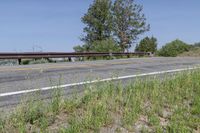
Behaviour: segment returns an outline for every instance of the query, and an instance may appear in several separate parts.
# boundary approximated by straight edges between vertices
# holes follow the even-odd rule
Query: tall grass
[[[181,73],[162,79],[156,78],[135,80],[124,86],[120,83],[105,82],[100,85],[91,85],[85,90],[84,94],[71,97],[72,98],[65,98],[61,97],[62,92],[60,89],[56,89],[53,93],[52,101],[47,104],[40,100],[32,101],[25,105],[24,104],[20,105],[16,112],[8,118],[0,121],[0,132],[59,132],[63,133],[102,132],[107,132],[111,131],[118,132],[167,132],[171,133],[188,132],[200,132],[200,70],[196,70],[193,71]]]

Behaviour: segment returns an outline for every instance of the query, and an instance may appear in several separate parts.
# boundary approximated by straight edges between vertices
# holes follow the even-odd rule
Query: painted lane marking
[[[3,97],[15,95],[24,94],[34,92],[41,91],[50,90],[58,88],[63,88],[76,86],[89,84],[94,83],[109,81],[119,80],[132,78],[139,77],[155,75],[163,74],[167,73],[171,73],[185,71],[190,70],[199,69],[200,67],[190,67],[188,68],[178,69],[162,71],[146,73],[134,75],[132,75],[117,77],[109,78],[98,80],[89,81],[76,83],[61,85],[58,86],[46,87],[38,89],[25,90],[13,92],[3,93],[0,94],[0,97]]]

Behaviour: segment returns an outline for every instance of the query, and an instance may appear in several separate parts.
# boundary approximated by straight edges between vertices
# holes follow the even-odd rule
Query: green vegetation
[[[81,39],[89,45],[94,42],[97,41],[101,41],[107,39],[111,37],[112,27],[112,23],[111,4],[111,0],[94,0],[92,5],[90,5],[90,6],[87,13],[82,17],[82,22],[87,25],[86,26],[83,31],[86,33],[86,36],[85,36]]]
[[[170,57],[174,57],[182,53],[190,50],[191,46],[187,44],[182,41],[177,39],[178,40],[175,40],[169,43],[164,46],[158,51],[158,55],[161,56]]]
[[[96,41],[92,44],[94,45],[88,46],[90,45],[84,45],[83,47],[79,46],[75,46],[74,49],[76,52],[90,51],[91,52],[120,52],[121,50],[121,49],[118,45],[113,39],[109,38],[110,39],[106,39],[101,41]]]
[[[90,86],[85,90],[84,94],[78,95],[74,95],[70,98],[66,99],[60,96],[62,93],[60,89],[55,90],[52,101],[47,103],[43,101],[39,100],[39,96],[35,96],[29,103],[22,103],[13,114],[8,117],[0,119],[0,132],[4,133],[5,132],[54,132],[67,133],[106,132],[111,131],[120,132],[124,132],[128,131],[133,132],[164,132],[168,133],[189,132],[200,132],[200,70],[193,70],[195,71],[184,72],[160,79],[155,77],[150,79],[137,79],[133,82],[131,82],[125,86],[120,83],[112,83],[108,82]]]
[[[108,40],[98,41],[94,42],[92,48],[95,52],[120,52],[121,50],[119,46],[117,44],[113,39],[106,39]]]
[[[154,53],[157,51],[157,39],[156,38],[152,36],[151,38],[147,37],[146,37],[140,41],[139,45],[136,45],[135,51],[145,52],[149,52]]]
[[[134,0],[116,0],[114,3],[112,11],[113,11],[113,27],[114,35],[116,36],[120,46],[123,52],[125,52],[126,49],[128,51],[131,47],[132,43],[139,37],[137,36],[149,30],[150,28],[151,27],[147,24],[146,23],[146,19],[143,13],[142,14],[143,7],[140,5],[136,4]]]
[[[40,58],[36,59],[22,59],[21,65],[25,65],[38,64],[53,63],[65,62],[69,62],[69,60],[67,59],[63,59],[65,58],[58,60],[54,60],[50,58],[44,58],[38,59]]]
[[[173,41],[169,43],[168,43],[161,48],[161,49],[156,52],[157,55],[159,56],[170,57],[174,57],[178,56],[181,57],[199,57],[200,55],[200,43],[188,44],[180,40],[177,39]],[[146,49],[149,46],[145,46]],[[137,47],[136,48],[137,50]]]
[[[194,47],[200,47],[200,42],[196,43],[194,43]]]
[[[43,59],[36,59],[26,60],[22,60],[21,64],[23,65],[34,64],[40,64],[49,63],[53,62],[53,61],[45,59],[41,58]]]
[[[147,31],[148,31],[150,26],[146,24],[146,19],[143,13],[142,12],[142,6],[137,4],[136,4],[134,0],[115,0],[114,4],[113,5],[111,0],[94,0],[92,4],[90,6],[87,12],[82,18],[82,22],[86,25],[84,29],[83,28],[84,33],[85,33],[81,39],[85,44],[81,46],[79,45],[73,48],[77,52],[88,52],[93,51],[102,52],[107,51],[118,52],[119,50],[123,52],[128,51],[132,44],[137,38],[138,40],[138,35],[139,35]],[[112,40],[112,43],[110,43],[110,40]],[[99,45],[104,45],[102,46]]]
[[[184,52],[182,53],[177,56],[184,57],[200,57],[200,47],[194,47],[189,50],[190,51]]]
[[[17,65],[17,61],[15,60],[0,60],[0,66],[10,66]]]

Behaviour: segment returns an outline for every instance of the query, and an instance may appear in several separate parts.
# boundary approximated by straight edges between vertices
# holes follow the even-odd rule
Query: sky
[[[86,13],[89,6],[94,0],[0,0],[0,52],[22,52],[45,51],[69,52],[73,51],[73,47],[76,45],[83,44],[80,40],[80,38],[83,34],[83,29],[85,25],[81,21],[81,17]],[[150,31],[140,36],[140,39],[146,36],[155,36],[158,40],[158,47],[160,47],[171,41],[176,39],[180,39],[186,42],[191,44],[196,42],[200,42],[200,0],[136,0],[137,3],[143,5],[143,12],[146,16],[147,20],[151,27]],[[141,40],[136,40],[138,42]]]

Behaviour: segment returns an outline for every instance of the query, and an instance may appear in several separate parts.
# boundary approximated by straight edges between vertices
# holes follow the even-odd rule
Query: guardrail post
[[[111,51],[109,54],[109,59],[112,59],[113,55],[113,53]]]
[[[21,59],[18,59],[18,63],[20,66],[21,62]]]
[[[94,56],[93,59],[94,60],[98,59]]]
[[[72,61],[71,57],[68,57],[68,61],[71,62],[72,62]]]

